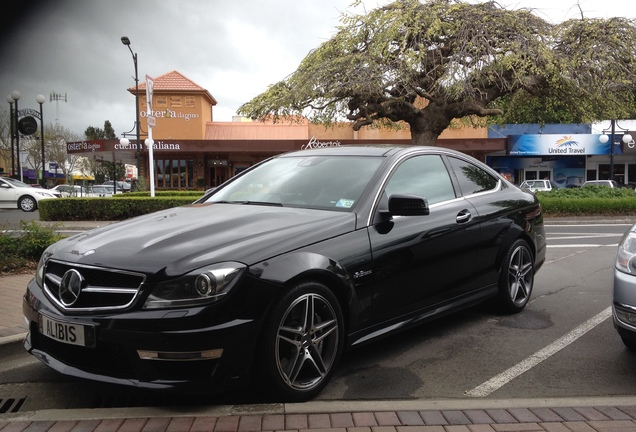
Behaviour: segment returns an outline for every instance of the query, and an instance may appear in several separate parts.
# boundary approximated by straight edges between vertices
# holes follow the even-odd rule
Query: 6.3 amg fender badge
[[[59,299],[64,306],[69,307],[76,303],[78,299],[84,284],[84,279],[80,273],[76,269],[71,269],[64,274],[61,281],[59,291]]]

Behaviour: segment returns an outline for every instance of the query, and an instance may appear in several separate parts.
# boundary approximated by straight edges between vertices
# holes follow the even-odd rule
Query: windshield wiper
[[[215,201],[215,203],[233,204],[250,205],[275,206],[278,207],[283,207],[283,204],[281,203],[270,202],[254,201],[249,200],[235,201],[221,200],[223,201]]]

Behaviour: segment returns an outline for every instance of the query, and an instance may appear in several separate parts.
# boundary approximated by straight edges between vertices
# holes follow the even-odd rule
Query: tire
[[[526,241],[519,239],[512,244],[508,250],[502,264],[499,277],[499,292],[497,306],[502,313],[511,314],[517,313],[523,310],[528,302],[532,293],[534,281],[534,258],[531,250]]]
[[[32,197],[27,195],[20,198],[18,202],[18,205],[21,210],[25,212],[32,212],[36,210],[37,208],[37,201]]]
[[[265,326],[259,352],[264,356],[261,366],[260,375],[264,391],[278,400],[282,398],[288,402],[297,402],[309,400],[319,394],[330,380],[342,354],[344,343],[343,317],[340,306],[334,294],[325,285],[314,282],[305,282],[296,286],[282,296],[275,305]]]
[[[628,350],[632,352],[636,352],[636,341],[623,337],[621,338],[623,343]]]

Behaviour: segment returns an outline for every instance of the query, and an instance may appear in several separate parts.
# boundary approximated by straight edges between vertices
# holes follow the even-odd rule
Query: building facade
[[[149,170],[154,169],[155,189],[202,189],[216,186],[250,166],[276,154],[290,151],[328,146],[383,144],[412,145],[408,125],[400,130],[387,130],[375,127],[366,127],[354,132],[350,124],[339,124],[329,127],[313,124],[305,120],[287,123],[264,123],[236,116],[231,122],[216,122],[212,111],[217,102],[209,92],[176,70],[155,78],[150,82],[152,91],[147,93],[147,82],[139,83],[140,144],[135,136],[127,143],[116,140],[85,141],[68,144],[68,153],[134,165],[140,159],[140,176],[149,179]],[[602,144],[599,139],[606,130],[600,125],[508,125],[504,127],[478,128],[449,128],[441,134],[436,145],[459,150],[487,163],[517,185],[527,179],[543,178],[552,179],[561,187],[581,185],[584,180],[610,178],[610,171],[620,183],[636,182],[636,150],[628,146]],[[152,127],[153,149],[152,162],[144,142],[149,134],[149,122]],[[619,142],[623,132],[615,134],[615,141]],[[135,96],[134,87],[127,90]]]

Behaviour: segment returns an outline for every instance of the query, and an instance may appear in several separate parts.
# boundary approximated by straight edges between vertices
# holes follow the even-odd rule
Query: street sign
[[[152,100],[154,88],[154,80],[148,75],[146,75],[146,88],[147,110],[151,112],[152,104]]]

